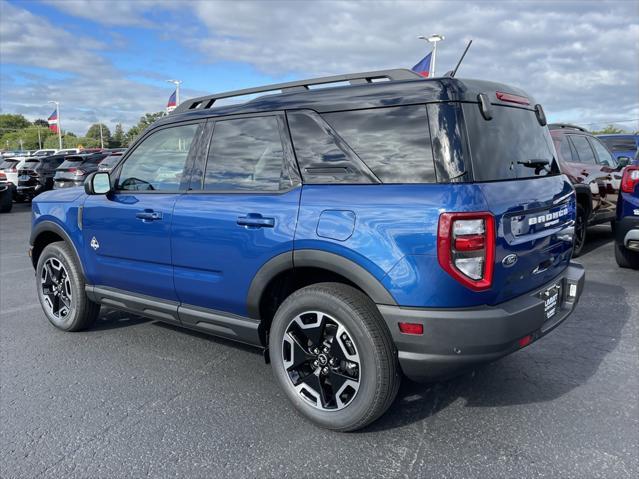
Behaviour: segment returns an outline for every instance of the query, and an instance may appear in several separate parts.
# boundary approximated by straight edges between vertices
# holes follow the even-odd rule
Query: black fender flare
[[[83,275],[86,277],[83,264],[79,255],[75,244],[67,232],[59,225],[53,221],[45,220],[37,224],[31,231],[29,242],[32,248],[34,246],[37,239],[42,233],[51,232],[56,234],[61,237],[64,241],[70,245]],[[33,267],[36,268],[37,264],[36,258],[32,254],[31,259]]]
[[[269,282],[279,274],[290,269],[306,267],[315,267],[330,271],[344,277],[362,289],[376,304],[397,305],[396,301],[380,281],[364,268],[351,260],[337,254],[321,250],[303,249],[283,253],[272,258],[261,267],[252,280],[247,296],[247,311],[250,318],[259,319],[260,315],[259,307],[262,294]]]

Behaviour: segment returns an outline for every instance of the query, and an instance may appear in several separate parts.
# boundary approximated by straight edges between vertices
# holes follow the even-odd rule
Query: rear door
[[[611,168],[598,162],[592,144],[591,140],[588,136],[579,134],[571,134],[569,137],[577,153],[581,167],[580,176],[585,184],[589,187],[592,194],[592,199],[593,207],[590,222],[594,223],[611,220],[615,217],[616,198],[616,194],[613,193]]]
[[[575,198],[573,189],[567,178],[560,174],[555,157],[556,153],[547,127],[540,125],[533,109],[505,106],[494,106],[492,120],[484,120],[477,104],[464,104],[463,109],[472,160],[473,177],[495,219],[496,244],[492,290],[498,292],[494,299],[495,304],[507,300],[539,287],[553,279],[568,265],[572,252],[572,231],[575,215]]]
[[[270,113],[264,115],[236,117],[209,122],[210,145],[195,169],[189,191],[176,202],[173,220],[171,247],[177,296],[184,306],[180,308],[180,317],[183,323],[202,325],[207,319],[192,313],[195,308],[213,309],[243,316],[248,316],[246,304],[249,287],[258,270],[269,260],[283,253],[292,254],[301,187],[283,114]],[[224,335],[224,330],[218,328],[217,333]]]

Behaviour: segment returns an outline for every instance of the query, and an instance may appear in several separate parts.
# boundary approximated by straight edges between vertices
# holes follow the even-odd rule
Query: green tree
[[[93,139],[97,140],[98,146],[100,145],[100,125],[102,128],[102,134],[104,145],[108,146],[110,142],[111,136],[110,131],[106,125],[97,123],[90,126],[85,136],[87,138]]]
[[[49,126],[47,120],[41,119],[35,119],[33,123],[34,125],[46,128]]]
[[[22,140],[22,145],[24,149],[40,149],[39,135],[43,145],[48,137],[53,135],[51,131],[47,128],[43,128],[35,126],[29,126],[29,127],[17,130],[8,131],[0,137],[0,146],[4,148],[15,149],[20,149],[20,140]]]
[[[595,131],[590,132],[595,135],[600,134],[612,134],[627,133],[625,130],[618,128],[611,124],[601,130]]]
[[[153,113],[147,113],[140,118],[139,122],[128,130],[126,134],[126,145],[130,146],[145,129],[157,120],[165,116],[167,114],[163,111]]]
[[[115,127],[114,133],[109,144],[109,147],[114,148],[123,147],[126,143],[126,136],[122,124],[118,123]]]
[[[28,127],[32,125],[23,115],[19,114],[0,114],[0,135],[11,131],[15,131],[23,129]]]

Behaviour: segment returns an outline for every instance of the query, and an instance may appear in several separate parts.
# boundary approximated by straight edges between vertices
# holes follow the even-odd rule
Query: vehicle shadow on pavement
[[[625,300],[626,291],[621,287],[588,280],[582,300],[574,314],[555,330],[529,347],[493,363],[480,366],[458,377],[445,382],[430,384],[418,384],[404,379],[394,403],[387,413],[365,430],[369,432],[397,428],[430,418],[457,401],[462,400],[467,408],[495,408],[551,401],[586,383],[597,371],[605,357],[616,348],[620,341],[622,330],[633,312]],[[611,310],[611,303],[616,306]]]
[[[153,320],[117,310],[109,309],[102,307],[98,318],[89,330],[90,331],[102,331],[134,326],[140,324],[146,323]]]
[[[589,227],[587,231],[586,242],[583,247],[580,257],[585,255],[613,241],[614,241],[614,235],[611,228],[606,225],[599,225],[597,226]]]

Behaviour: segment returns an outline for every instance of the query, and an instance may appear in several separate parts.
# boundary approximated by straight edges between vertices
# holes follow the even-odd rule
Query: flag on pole
[[[49,116],[47,120],[49,125],[49,129],[54,133],[58,133],[58,121],[57,110],[54,110],[52,114]]]
[[[413,65],[412,70],[424,77],[428,77],[431,65],[432,52],[430,52],[421,60],[414,66]]]
[[[176,108],[177,104],[176,99],[177,88],[172,94],[168,100],[166,108],[167,112],[171,112],[172,110]]]

